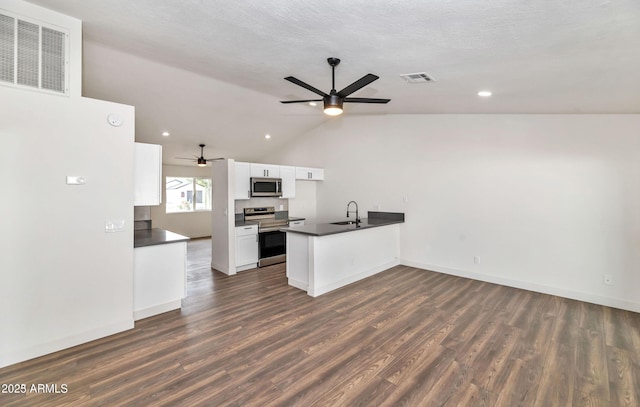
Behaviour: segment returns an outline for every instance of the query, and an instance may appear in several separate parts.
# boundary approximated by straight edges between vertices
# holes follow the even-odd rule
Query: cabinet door
[[[293,221],[289,222],[289,226],[291,227],[296,226],[302,226],[306,223],[305,222],[304,220],[296,220],[298,221]]]
[[[250,199],[250,164],[243,162],[235,162],[235,200],[246,200]]]
[[[282,194],[281,198],[295,198],[295,190],[296,174],[295,167],[289,166],[280,166],[280,177],[282,180]]]
[[[166,305],[186,297],[186,242],[173,243],[134,248],[133,297],[133,303],[134,319],[137,320],[167,311]]]
[[[296,167],[296,178],[303,180],[324,180],[324,170],[320,168],[300,167]]]
[[[310,168],[311,175],[311,179],[314,180],[324,180],[324,169],[318,168]]]
[[[162,170],[162,146],[158,145],[141,143],[134,143],[134,206],[141,206],[160,205],[161,201],[162,187],[161,189],[162,178],[161,174]]]
[[[276,165],[251,163],[251,177],[275,178],[280,178],[280,166]]]
[[[239,236],[236,237],[236,267],[252,264],[258,263],[258,233],[255,234],[251,234]]]

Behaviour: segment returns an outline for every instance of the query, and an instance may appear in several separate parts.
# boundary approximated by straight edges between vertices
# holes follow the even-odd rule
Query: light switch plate
[[[105,232],[107,233],[120,232],[124,231],[125,221],[126,220],[120,219],[118,220],[109,220],[105,221]]]
[[[71,185],[84,185],[86,182],[86,177],[78,176],[67,176],[66,179],[66,184]]]

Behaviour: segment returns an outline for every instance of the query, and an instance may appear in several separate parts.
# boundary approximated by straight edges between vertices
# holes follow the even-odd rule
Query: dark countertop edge
[[[175,243],[186,242],[190,240],[190,238],[164,229],[156,228],[143,230],[134,230],[134,248]]]
[[[292,228],[283,228],[279,230],[284,232],[301,234],[315,237],[319,237],[343,233],[352,232],[390,225],[404,223],[404,220],[396,220],[377,218],[372,219],[362,219],[363,223],[356,227],[353,225],[334,225],[330,223],[315,224]]]
[[[404,222],[405,218],[405,214],[404,213],[396,212],[386,212],[372,211],[368,211],[368,219],[381,219],[394,220]]]
[[[289,216],[288,221],[292,222],[290,221],[295,221],[306,220],[306,218],[298,217],[290,217]]]
[[[258,225],[258,222],[256,221],[235,220],[235,227],[239,227],[251,225]]]

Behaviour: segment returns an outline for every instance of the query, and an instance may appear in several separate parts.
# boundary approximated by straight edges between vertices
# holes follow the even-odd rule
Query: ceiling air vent
[[[400,75],[406,82],[411,83],[419,83],[434,82],[435,80],[430,76],[424,72],[422,72],[418,73],[404,74]]]
[[[67,75],[68,61],[68,34],[56,27],[46,26],[41,23],[9,15],[2,12],[0,16],[0,84],[21,87],[62,94],[68,94],[68,79]]]

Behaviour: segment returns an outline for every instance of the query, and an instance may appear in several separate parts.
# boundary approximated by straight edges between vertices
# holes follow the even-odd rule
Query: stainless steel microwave
[[[251,197],[278,197],[282,196],[282,180],[279,178],[251,178]]]

